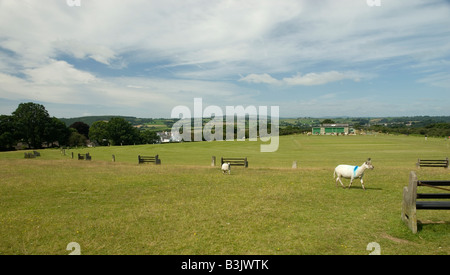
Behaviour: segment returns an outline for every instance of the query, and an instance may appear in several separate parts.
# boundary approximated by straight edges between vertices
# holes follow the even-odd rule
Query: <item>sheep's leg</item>
[[[335,181],[336,187],[338,187],[338,179],[336,177],[336,170],[334,170],[333,177],[333,178]]]
[[[364,184],[362,177],[361,179],[361,184],[363,189],[366,190]]]
[[[350,182],[348,188],[350,188],[352,184],[353,180],[353,176],[350,180]]]
[[[338,175],[336,182],[336,187],[337,185],[337,181],[339,181],[342,187],[345,188],[345,187],[341,180],[340,175]]]

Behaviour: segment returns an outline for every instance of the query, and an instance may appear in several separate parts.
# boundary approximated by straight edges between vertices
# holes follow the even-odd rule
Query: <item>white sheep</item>
[[[355,178],[360,178],[362,187],[365,191],[365,185],[364,187],[363,179],[364,173],[366,169],[374,169],[374,167],[371,162],[370,158],[360,166],[344,165],[339,165],[335,168],[334,172],[334,176],[335,178],[337,174],[336,183],[336,188],[338,185],[338,180],[344,189],[345,187],[341,181],[341,177],[350,179],[350,183],[348,187],[349,188],[351,187],[352,183]]]
[[[221,168],[223,173],[224,174],[228,172],[228,174],[232,173],[230,172],[231,168],[231,163],[227,162],[229,163],[223,163]]]

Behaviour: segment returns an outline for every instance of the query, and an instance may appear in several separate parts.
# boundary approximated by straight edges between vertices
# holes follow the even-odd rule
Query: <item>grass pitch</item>
[[[412,234],[400,219],[403,186],[408,184],[409,171],[414,170],[417,158],[444,158],[450,155],[449,142],[443,139],[380,135],[376,136],[314,136],[295,135],[280,137],[279,151],[272,153],[260,153],[260,142],[199,142],[172,144],[84,148],[66,151],[65,156],[57,149],[40,150],[42,157],[34,159],[23,159],[23,151],[0,153],[0,254],[69,254],[65,247],[71,242],[80,243],[81,254],[264,254],[272,255],[303,254],[368,254],[367,245],[372,242],[380,243],[381,254],[450,254],[450,211],[432,211],[418,210],[418,219],[422,221],[417,235]],[[355,181],[351,189],[336,188],[333,178],[333,168],[339,164],[361,165],[370,156],[375,168],[365,174],[366,191],[362,190],[359,181]],[[220,163],[220,157],[248,157],[249,168],[233,167],[230,175],[222,175],[218,165],[211,167],[211,155]],[[450,180],[450,169],[430,168],[417,171],[419,179],[431,180],[435,179]],[[159,155],[163,165],[137,165],[138,154],[143,155]],[[93,161],[79,161],[71,158],[71,152],[75,154],[90,152]],[[291,169],[292,161],[297,161],[297,169]],[[110,161],[114,153],[117,162]]]

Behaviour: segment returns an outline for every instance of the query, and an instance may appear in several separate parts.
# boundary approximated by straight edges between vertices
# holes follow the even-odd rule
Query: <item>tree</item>
[[[2,115],[0,117],[0,151],[13,150],[16,143],[16,136],[15,130],[14,119],[12,116]]]
[[[0,116],[0,150],[12,150],[16,144],[20,141],[27,143],[30,148],[41,148],[43,144],[51,146],[57,141],[59,145],[66,145],[70,135],[70,131],[63,122],[55,117],[50,117],[44,106],[36,103],[28,102],[30,103],[21,103],[11,116],[4,115]]]
[[[145,130],[140,132],[140,143],[147,144],[152,144],[157,143],[160,139],[156,133],[157,132],[149,130]]]
[[[30,103],[23,103],[19,104],[18,108],[11,114],[13,114],[18,135],[18,138],[24,141],[33,148],[42,148],[42,143],[45,139],[45,129],[48,124],[51,124],[51,120],[47,111],[44,106],[36,103],[28,102]]]
[[[90,139],[100,145],[107,145],[108,143],[109,136],[108,129],[108,123],[104,121],[97,121],[93,123],[89,129],[89,135]]]
[[[89,137],[89,129],[90,129],[89,125],[83,122],[79,121],[77,122],[75,122],[68,127],[77,130],[78,133],[85,136],[87,140]]]
[[[334,121],[330,119],[326,119],[322,121],[321,124],[335,124],[335,121]]]
[[[47,124],[45,128],[44,134],[44,138],[48,145],[53,145],[54,141],[58,142],[59,146],[66,145],[68,144],[69,136],[70,138],[71,133],[70,129],[66,127],[65,123],[55,117],[52,117]]]
[[[68,142],[69,146],[73,147],[76,146],[85,146],[86,144],[87,139],[86,138],[84,135],[78,133],[75,129],[71,128],[69,128],[69,129],[71,133]]]
[[[135,143],[139,143],[139,130],[135,128],[128,122],[122,118],[115,117],[110,120],[107,125],[108,136],[111,141],[113,145],[120,145],[118,144],[126,145],[130,145]]]

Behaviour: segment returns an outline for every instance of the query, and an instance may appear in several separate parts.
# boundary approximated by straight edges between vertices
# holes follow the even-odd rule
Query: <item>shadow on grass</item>
[[[441,227],[448,228],[446,227],[450,226],[450,221],[438,221],[422,220],[418,220],[417,223],[417,231],[419,232],[423,230],[427,230],[434,231]]]
[[[374,187],[365,187],[365,190],[368,191],[379,191],[383,190],[382,188]],[[345,190],[350,190],[348,189],[355,190],[362,190],[364,189],[360,186],[351,186],[350,189],[347,185],[345,188]],[[340,188],[342,188],[341,186]]]

